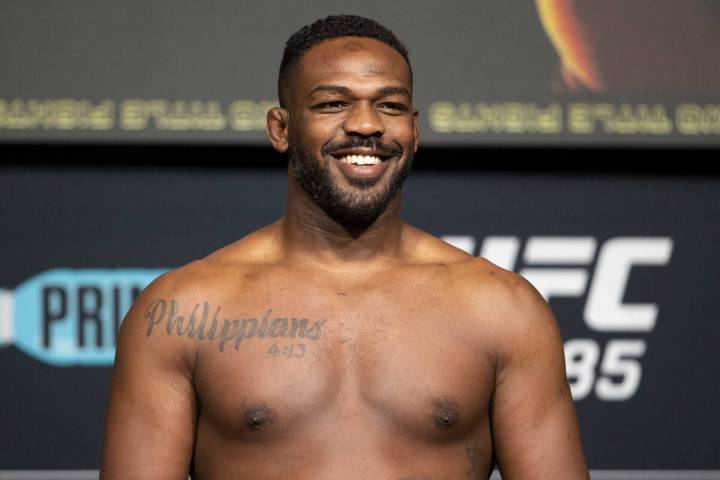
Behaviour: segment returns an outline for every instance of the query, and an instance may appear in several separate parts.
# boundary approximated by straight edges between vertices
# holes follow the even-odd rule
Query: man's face
[[[371,223],[384,211],[398,192],[410,168],[417,145],[418,128],[416,112],[412,103],[409,71],[404,58],[391,47],[377,40],[358,37],[344,37],[325,41],[311,48],[302,58],[290,82],[288,136],[288,153],[294,178],[322,209],[339,222],[359,225]]]

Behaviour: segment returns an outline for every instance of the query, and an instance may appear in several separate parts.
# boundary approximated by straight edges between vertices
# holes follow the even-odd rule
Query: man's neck
[[[396,257],[400,254],[403,223],[400,217],[400,194],[396,196],[385,211],[380,214],[377,219],[366,225],[345,225],[332,218],[314,202],[312,198],[297,185],[291,185],[288,197],[288,209],[280,224],[280,232],[285,255],[333,268],[352,267],[371,267]]]

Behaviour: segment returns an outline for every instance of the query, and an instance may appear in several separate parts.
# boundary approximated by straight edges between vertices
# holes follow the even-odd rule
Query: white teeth
[[[354,155],[349,155],[342,157],[338,158],[338,160],[344,163],[360,165],[374,165],[380,163],[381,159],[376,156]]]

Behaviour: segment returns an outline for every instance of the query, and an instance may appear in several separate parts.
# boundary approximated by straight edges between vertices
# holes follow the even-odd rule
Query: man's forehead
[[[333,54],[335,55],[342,54],[351,55],[349,54],[364,52],[373,52],[379,55],[383,54],[391,56],[400,62],[404,61],[402,55],[389,45],[379,40],[374,38],[354,36],[345,36],[324,40],[312,46],[306,51],[304,56],[313,56]]]
[[[309,49],[300,60],[300,70],[304,78],[311,81],[326,80],[327,75],[347,73],[351,72],[363,75],[371,76],[388,75],[394,77],[399,81],[409,83],[409,68],[403,56],[392,47],[376,39],[360,37],[342,37],[323,41]]]

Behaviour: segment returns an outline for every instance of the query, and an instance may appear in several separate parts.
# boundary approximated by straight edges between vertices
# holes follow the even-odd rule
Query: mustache
[[[402,149],[395,145],[383,143],[373,136],[373,138],[351,137],[350,140],[343,142],[332,142],[327,144],[322,148],[322,152],[324,155],[331,154],[336,151],[349,149],[362,148],[372,149],[382,155],[391,156],[396,156],[402,154]]]

